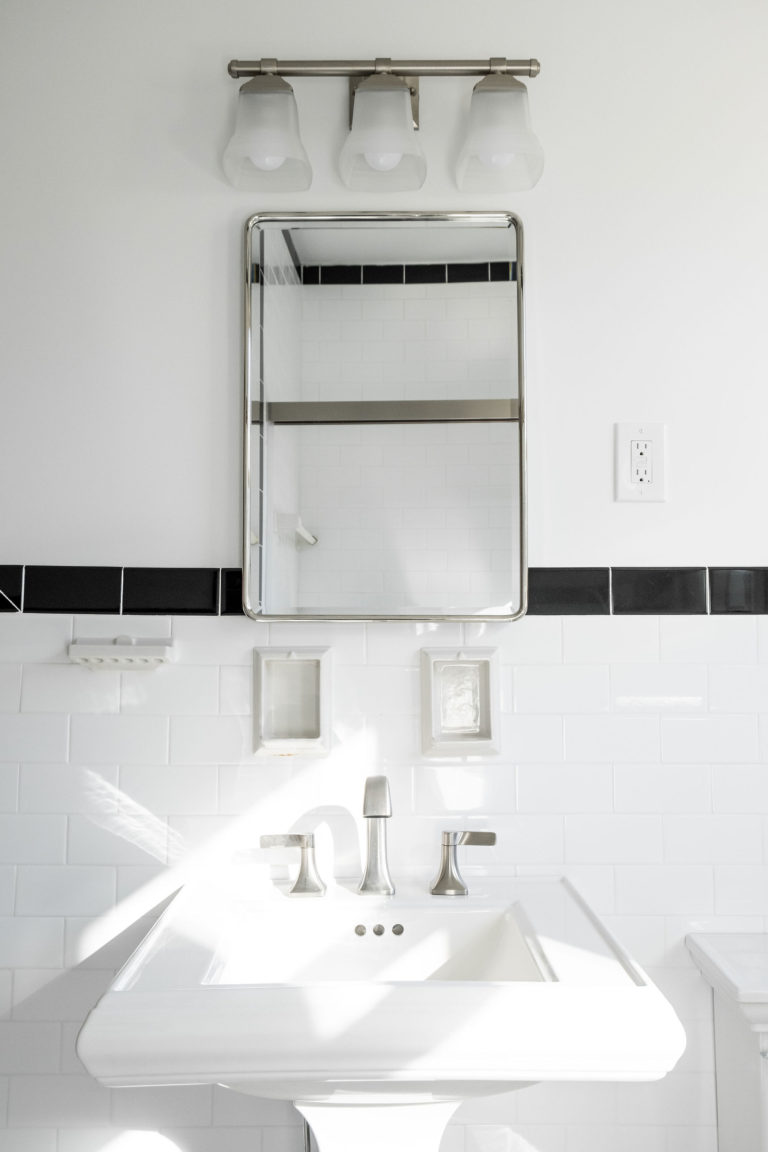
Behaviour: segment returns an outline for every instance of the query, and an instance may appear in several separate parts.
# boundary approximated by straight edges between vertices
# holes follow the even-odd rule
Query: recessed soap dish
[[[100,639],[84,639],[73,641],[68,647],[68,654],[71,662],[96,670],[151,670],[174,660],[173,641],[169,639],[136,639],[123,634],[112,640]]]
[[[469,648],[456,651],[448,649],[421,649],[422,696],[422,751],[425,756],[472,756],[498,753],[499,716],[498,693],[498,653],[494,648]]]

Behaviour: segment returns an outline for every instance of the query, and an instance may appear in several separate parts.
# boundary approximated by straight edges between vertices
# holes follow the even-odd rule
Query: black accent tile
[[[405,265],[405,283],[409,284],[446,283],[446,264],[415,264],[413,265]]]
[[[512,281],[516,280],[517,269],[516,262],[491,262],[489,266],[490,276],[490,281],[501,282]]]
[[[242,570],[238,568],[226,568],[221,570],[221,615],[243,615],[242,596]]]
[[[320,285],[320,270],[319,266],[304,266],[302,269],[302,282],[306,285]]]
[[[366,265],[362,267],[362,278],[364,284],[404,284],[404,269],[403,265],[396,265]]]
[[[320,270],[321,282],[324,285],[343,285],[360,284],[362,279],[362,270],[360,265],[336,265],[334,266],[322,266]]]
[[[205,615],[216,615],[218,611],[219,570],[215,568],[124,568],[123,612],[129,614]]]
[[[24,611],[29,612],[49,612],[118,614],[120,609],[121,568],[117,567],[45,566],[26,566],[24,580]]]
[[[613,614],[706,614],[706,568],[613,568],[612,573]]]
[[[609,585],[609,568],[530,568],[528,575],[528,615],[578,615],[609,614],[610,608]]]
[[[22,587],[23,569],[21,565],[0,565],[0,612],[6,612],[21,611],[22,605]]]
[[[710,590],[710,611],[714,614],[730,613],[749,614],[768,614],[768,568],[709,568]]]
[[[446,265],[447,275],[447,282],[451,283],[466,282],[489,282],[489,263],[450,263]]]

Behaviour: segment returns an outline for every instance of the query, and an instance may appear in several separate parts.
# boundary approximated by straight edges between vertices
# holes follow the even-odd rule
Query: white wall
[[[229,565],[238,562],[239,259],[241,223],[252,210],[273,208],[500,207],[518,210],[526,225],[529,299],[531,562],[536,565],[667,563],[767,564],[768,543],[751,529],[750,494],[762,490],[763,322],[768,307],[766,278],[768,157],[759,142],[768,87],[763,62],[768,10],[754,0],[684,0],[637,5],[592,0],[576,5],[544,0],[488,0],[470,7],[455,0],[396,0],[379,7],[342,0],[296,0],[284,6],[250,0],[138,2],[6,0],[0,18],[0,85],[3,149],[1,352],[4,404],[0,518],[4,562]],[[427,80],[422,83],[422,126],[430,173],[421,193],[366,198],[343,189],[334,168],[347,111],[344,80],[295,81],[315,178],[311,193],[269,198],[235,192],[225,184],[218,161],[230,127],[237,84],[225,74],[228,59],[274,53],[279,56],[538,56],[543,72],[530,86],[533,115],[549,159],[538,188],[515,196],[458,196],[449,170],[472,81]],[[667,421],[670,428],[670,501],[653,507],[617,505],[611,501],[611,423],[632,418]],[[698,466],[702,445],[717,448],[716,467]]]
[[[441,828],[489,828],[498,833],[498,846],[465,863],[509,871],[567,873],[672,1002],[687,1031],[688,1048],[676,1070],[654,1084],[546,1085],[461,1106],[442,1152],[715,1152],[715,1119],[711,1007],[708,989],[689,962],[682,938],[688,931],[768,929],[768,786],[768,617],[530,617],[514,625],[265,625],[239,618],[130,618],[130,627],[141,635],[174,635],[179,662],[153,673],[92,672],[67,663],[66,644],[71,635],[116,635],[128,619],[4,614],[0,622],[0,1013],[0,1148],[4,1152],[127,1152],[109,1142],[126,1131],[162,1132],[173,1142],[166,1152],[300,1152],[302,1137],[291,1108],[216,1089],[101,1089],[80,1068],[72,1049],[78,1026],[140,934],[145,915],[185,872],[166,873],[167,866],[194,869],[200,848],[221,836],[224,855],[257,845],[259,834],[293,828],[317,806],[340,805],[360,821],[364,776],[384,770],[391,782],[390,862],[394,879],[411,865],[437,868]],[[486,759],[436,762],[421,757],[419,655],[421,647],[458,647],[498,646],[501,684],[500,753]],[[252,649],[327,644],[332,647],[333,747],[327,760],[254,756],[251,673]],[[157,1152],[146,1137],[127,1146],[130,1152]],[[529,1143],[517,1146],[498,1127],[521,1134]]]
[[[93,0],[6,0],[0,15],[0,117],[2,121],[0,562],[225,565],[239,562],[239,259],[241,222],[257,208],[457,207],[447,161],[470,82],[424,81],[421,113],[430,174],[422,194],[363,201],[340,188],[332,163],[345,126],[344,82],[295,82],[316,177],[310,195],[259,199],[230,190],[218,171],[236,86],[225,74],[230,56],[539,56],[544,69],[529,91],[549,163],[538,189],[515,198],[461,197],[462,206],[515,208],[525,221],[528,248],[532,564],[768,564],[768,545],[749,494],[761,491],[766,228],[767,155],[759,146],[768,82],[763,65],[768,9],[752,0],[652,0],[641,7],[609,1],[491,0],[468,7],[451,0],[393,1],[377,8],[347,0],[298,0],[274,9],[250,0],[140,0],[129,5]],[[690,926],[766,927],[766,626],[764,618],[536,618],[489,630],[404,626],[261,626],[239,619],[132,620],[136,633],[174,630],[180,663],[145,680],[104,678],[67,665],[64,652],[71,633],[117,635],[126,621],[6,614],[0,618],[0,953],[0,1054],[0,1152],[106,1152],[113,1137],[132,1130],[167,1132],[180,1152],[295,1152],[301,1141],[290,1110],[218,1092],[105,1093],[83,1076],[72,1053],[75,1031],[136,930],[91,953],[154,902],[150,881],[240,815],[274,808],[278,789],[303,773],[284,764],[253,766],[248,666],[255,645],[330,644],[335,654],[333,771],[322,761],[306,777],[317,790],[336,786],[354,811],[365,772],[386,770],[394,786],[393,865],[410,853],[431,860],[440,823],[470,817],[499,831],[498,863],[512,868],[567,870],[670,997],[687,1027],[690,1046],[678,1071],[658,1085],[544,1089],[463,1109],[444,1146],[452,1152],[478,1148],[469,1126],[518,1125],[536,1152],[714,1152],[714,1103],[709,1000],[681,945]],[[442,644],[497,643],[503,651],[503,750],[494,765],[455,769],[422,764],[418,744],[417,649]],[[611,422],[639,417],[670,424],[670,502],[650,507],[611,503]],[[117,790],[133,836],[98,822]],[[702,444],[718,448],[718,469],[697,468]],[[464,771],[477,790],[474,808],[456,795]]]

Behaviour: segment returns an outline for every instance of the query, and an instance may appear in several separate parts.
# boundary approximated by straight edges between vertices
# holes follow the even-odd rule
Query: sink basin
[[[202,980],[205,985],[306,985],[366,982],[381,984],[430,981],[538,981],[553,977],[521,905],[478,901],[451,906],[451,900],[411,901],[388,898],[347,901],[304,901],[285,899],[268,907],[244,902],[239,915],[222,937],[210,968]]]
[[[261,1096],[291,1100],[301,1107],[342,1103],[457,1103],[466,1097],[504,1091],[538,1080],[642,1080],[660,1078],[675,1064],[684,1047],[684,1033],[669,1004],[601,924],[566,879],[473,876],[469,897],[431,897],[426,876],[400,879],[394,897],[364,897],[339,882],[322,899],[299,899],[262,879],[241,869],[225,891],[190,885],[177,896],[88,1017],[77,1042],[81,1060],[98,1080],[110,1086],[217,1083]]]

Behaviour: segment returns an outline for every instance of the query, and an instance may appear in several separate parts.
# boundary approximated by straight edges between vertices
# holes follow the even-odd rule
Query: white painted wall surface
[[[138,0],[130,5],[101,0],[6,0],[0,12],[0,135],[3,153],[0,225],[0,563],[226,565],[239,562],[239,266],[241,223],[255,209],[364,207],[513,208],[523,217],[528,241],[531,552],[533,565],[768,564],[768,544],[755,494],[762,493],[768,162],[761,144],[767,89],[768,8],[754,1],[611,2],[392,0],[386,5],[308,0],[273,7],[250,0]],[[104,1093],[81,1073],[72,1051],[77,1026],[130,943],[127,938],[84,960],[95,925],[104,940],[147,908],[150,883],[167,865],[278,792],[291,766],[253,766],[248,668],[255,645],[331,645],[335,656],[335,778],[353,810],[366,772],[387,771],[398,817],[392,856],[430,859],[441,823],[470,817],[499,831],[499,862],[531,870],[568,871],[670,997],[688,1029],[689,1048],[678,1071],[658,1085],[542,1089],[465,1109],[446,1137],[445,1152],[484,1152],[483,1135],[510,1152],[715,1152],[710,1001],[680,942],[690,928],[766,927],[766,710],[768,635],[764,618],[537,618],[481,632],[399,626],[259,626],[239,619],[132,620],[136,633],[174,630],[180,662],[147,680],[99,678],[64,661],[70,635],[123,632],[126,621],[4,615],[0,620],[0,1008],[0,1152],[159,1152],[158,1131],[172,1140],[165,1152],[298,1152],[301,1135],[290,1110],[219,1092]],[[458,196],[448,166],[471,82],[424,81],[421,102],[429,180],[418,196],[357,198],[340,187],[333,162],[344,132],[345,82],[295,83],[316,180],[309,195],[258,198],[229,189],[218,170],[237,86],[225,73],[231,56],[486,56],[496,52],[542,59],[542,76],[530,84],[533,113],[549,159],[539,187],[510,199]],[[495,763],[470,770],[421,764],[418,740],[417,649],[440,644],[499,644],[504,683],[502,751]],[[611,424],[635,417],[669,423],[671,500],[662,506],[611,503]],[[143,832],[122,836],[98,821],[113,792]],[[702,444],[718,448],[719,469],[696,469]],[[519,1128],[529,1144],[507,1144],[495,1125]],[[314,767],[316,788],[331,778],[325,762]]]
[[[529,304],[531,563],[535,564],[768,564],[768,538],[755,529],[751,498],[763,490],[764,328],[767,311],[768,155],[760,145],[767,97],[768,8],[755,0],[653,0],[640,6],[606,0],[485,0],[470,6],[454,0],[394,0],[378,7],[344,0],[296,0],[284,5],[251,0],[137,2],[5,0],[0,17],[0,131],[3,147],[0,385],[3,395],[0,513],[3,562],[228,565],[238,562],[239,262],[241,224],[252,211],[271,208],[502,207],[518,211],[526,225]],[[538,188],[514,196],[458,195],[450,171],[472,81],[424,80],[421,105],[428,178],[420,193],[376,197],[348,192],[334,168],[348,113],[344,80],[296,81],[295,88],[315,178],[310,193],[259,197],[229,188],[218,161],[231,127],[236,85],[225,72],[231,57],[477,56],[492,53],[541,58],[542,75],[530,83],[532,111],[548,160]],[[669,423],[670,502],[640,507],[612,503],[611,424],[635,418]],[[705,449],[716,453],[714,466],[698,464]]]

